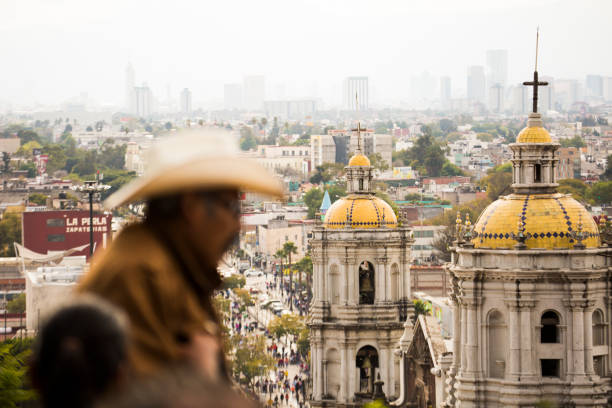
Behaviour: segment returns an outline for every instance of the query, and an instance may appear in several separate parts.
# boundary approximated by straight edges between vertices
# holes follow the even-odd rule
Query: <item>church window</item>
[[[363,190],[364,188],[364,181],[363,179],[359,179],[359,190]]]
[[[376,349],[371,346],[363,346],[358,352],[356,358],[356,365],[359,370],[359,392],[369,394],[373,393],[375,377],[378,372],[379,365],[378,364],[378,355]]]
[[[542,181],[541,178],[541,166],[540,164],[536,164],[534,170],[534,182],[539,183]]]
[[[592,327],[593,333],[593,345],[595,346],[606,345],[605,338],[605,324],[602,311],[598,309],[593,312],[592,319],[593,329]]]
[[[370,262],[364,261],[359,265],[359,304],[374,304],[375,287],[374,274],[374,267]]]
[[[593,366],[595,374],[601,377],[602,377],[606,376],[605,363],[607,357],[608,356],[604,355],[593,356]]]
[[[553,377],[560,378],[560,360],[556,359],[541,359],[541,373],[542,377]]]
[[[494,310],[489,313],[488,320],[488,348],[489,370],[489,377],[494,378],[505,378],[507,330],[504,317],[498,310]]]
[[[547,311],[542,315],[541,322],[541,343],[559,343],[559,329],[558,327],[560,322],[559,317],[555,312],[551,311]]]

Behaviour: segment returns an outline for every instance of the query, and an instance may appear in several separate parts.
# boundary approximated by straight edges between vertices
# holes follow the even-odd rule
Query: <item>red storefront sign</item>
[[[22,219],[22,235],[23,245],[28,249],[39,253],[46,254],[50,251],[62,251],[90,243],[89,227],[90,220],[88,211],[71,210],[69,211],[42,211],[24,212]],[[94,251],[105,247],[110,243],[112,214],[93,214],[93,229]],[[85,250],[72,254],[89,256],[89,246]]]

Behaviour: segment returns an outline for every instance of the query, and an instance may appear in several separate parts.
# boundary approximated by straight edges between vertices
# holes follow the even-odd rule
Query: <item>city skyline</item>
[[[486,66],[486,51],[498,49],[508,50],[508,86],[517,84],[531,74],[535,28],[541,26],[541,73],[556,79],[584,79],[591,74],[612,76],[610,56],[598,52],[596,39],[609,37],[612,31],[604,19],[612,5],[596,0],[583,2],[578,9],[569,1],[516,1],[511,5],[494,5],[481,1],[465,1],[460,6],[445,0],[432,5],[406,5],[388,0],[385,7],[373,7],[364,2],[337,2],[329,4],[296,1],[289,5],[270,0],[260,7],[237,0],[214,5],[209,12],[201,13],[181,1],[168,10],[135,2],[126,5],[111,1],[108,5],[83,5],[70,1],[41,2],[31,1],[3,3],[0,8],[4,15],[16,17],[1,29],[0,45],[6,60],[19,62],[2,66],[3,77],[11,78],[0,85],[0,106],[43,105],[59,104],[84,93],[103,106],[122,106],[125,99],[125,68],[130,62],[136,73],[135,84],[148,83],[154,95],[164,99],[169,87],[175,99],[180,89],[189,88],[193,93],[194,108],[204,103],[223,103],[225,84],[241,82],[246,76],[261,75],[266,78],[266,89],[275,93],[281,89],[287,98],[319,98],[329,106],[341,106],[342,80],[349,76],[368,76],[371,88],[371,105],[391,105],[410,99],[410,77],[426,72],[433,77],[451,77],[453,98],[464,92],[468,66]],[[368,21],[369,29],[353,24],[353,20]],[[211,40],[175,41],[184,36]],[[216,21],[204,17],[212,14],[227,16]],[[165,29],[154,30],[156,24]]]

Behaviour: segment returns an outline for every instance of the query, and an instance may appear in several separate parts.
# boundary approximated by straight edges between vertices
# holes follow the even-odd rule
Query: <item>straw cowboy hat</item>
[[[235,136],[228,132],[217,129],[182,130],[178,135],[166,138],[152,146],[148,155],[147,168],[143,176],[132,181],[114,193],[104,202],[104,206],[109,209],[131,202],[187,191],[223,188],[235,188],[242,191],[249,191],[274,196],[282,196],[283,192],[282,182],[253,160],[239,157]]]

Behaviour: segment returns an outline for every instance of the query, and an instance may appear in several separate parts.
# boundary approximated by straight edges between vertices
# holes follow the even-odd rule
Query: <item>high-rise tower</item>
[[[135,74],[134,69],[131,63],[128,63],[126,68],[125,79],[125,95],[124,106],[129,113],[134,113],[134,96],[135,78]]]

